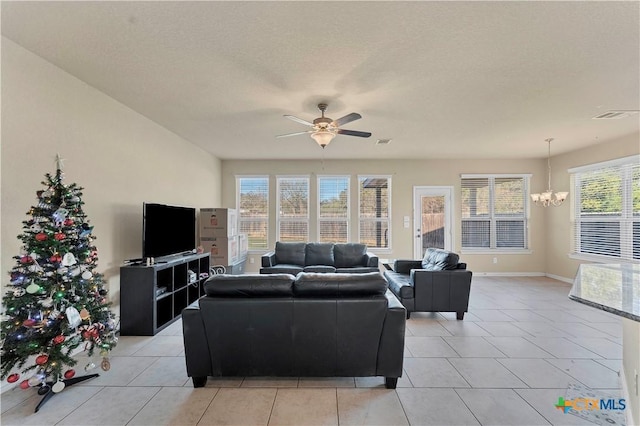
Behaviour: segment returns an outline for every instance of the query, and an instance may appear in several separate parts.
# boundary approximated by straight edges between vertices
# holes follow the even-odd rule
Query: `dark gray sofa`
[[[472,272],[465,269],[467,264],[459,262],[458,254],[441,249],[427,248],[423,260],[396,260],[392,270],[385,270],[384,275],[388,282],[390,290],[395,294],[407,310],[407,320],[412,312],[456,312],[457,320],[462,320],[468,309]]]
[[[304,243],[276,242],[275,250],[264,254],[261,259],[262,263],[261,274],[273,274],[286,273],[295,275],[301,272],[344,273],[358,273],[379,272],[378,257],[368,252],[366,244],[354,243]]]
[[[182,314],[187,375],[192,378],[194,387],[204,387],[208,376],[360,377],[383,376],[387,388],[395,388],[398,377],[402,376],[406,310],[387,287],[387,283],[380,273],[350,274],[300,273],[297,277],[287,274],[257,275],[215,275],[205,282],[205,295],[195,304],[183,309]]]

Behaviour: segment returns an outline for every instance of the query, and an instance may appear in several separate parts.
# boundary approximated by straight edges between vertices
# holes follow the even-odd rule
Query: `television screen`
[[[196,246],[196,209],[192,208],[150,203],[143,203],[143,257],[159,257],[173,255],[193,251]]]

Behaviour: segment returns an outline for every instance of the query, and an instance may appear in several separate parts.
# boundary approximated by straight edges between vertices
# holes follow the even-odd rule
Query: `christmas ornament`
[[[35,320],[30,318],[25,320],[24,320],[22,324],[25,327],[32,327],[38,322]]]
[[[69,213],[68,209],[60,208],[54,212],[52,216],[55,222],[56,226],[61,226],[64,222]]]
[[[53,343],[57,345],[63,343],[65,340],[65,336],[63,335],[58,335],[53,338]]]
[[[65,311],[66,316],[69,323],[69,328],[75,328],[79,326],[81,324],[82,320],[77,309],[75,307],[69,306]]]
[[[41,375],[35,375],[28,379],[28,382],[29,386],[34,387],[39,385],[43,382],[44,378],[45,377],[41,377]]]
[[[47,239],[47,235],[46,234],[41,232],[41,233],[36,234],[35,238],[39,241],[45,241]]]
[[[35,361],[37,365],[43,365],[47,363],[48,361],[48,356],[43,354],[38,356]]]
[[[61,241],[65,239],[66,237],[67,236],[63,233],[55,233],[54,235],[54,239],[58,241]]]
[[[47,298],[40,300],[39,302],[43,307],[48,308],[53,306],[53,300],[51,297],[47,297]]]
[[[88,310],[84,308],[79,312],[79,315],[82,320],[86,320],[90,318],[90,315]]]
[[[96,366],[93,362],[89,362],[84,368],[85,371],[90,371],[96,368]]]
[[[104,357],[101,363],[101,367],[103,371],[109,371],[111,366],[110,363],[109,359],[106,357]]]
[[[26,292],[27,291],[23,288],[15,288],[17,289],[13,289],[13,296],[15,297],[19,297],[23,296]]]
[[[21,382],[19,386],[20,386],[21,389],[28,389],[30,387],[29,382],[28,380],[25,380]]]
[[[58,253],[56,253],[49,258],[50,262],[55,263],[61,262],[62,258]]]
[[[65,387],[66,386],[64,382],[60,381],[57,381],[51,388],[51,389],[54,393],[58,393],[62,391]]]
[[[65,226],[69,226],[73,225],[74,221],[72,219],[68,218],[69,219],[65,219],[64,224]]]
[[[39,224],[35,223],[28,228],[33,232],[36,233],[41,232],[42,228]]]
[[[40,290],[40,286],[34,283],[33,283],[26,287],[26,292],[30,294],[34,294],[38,292]]]
[[[64,377],[67,379],[70,379],[74,377],[75,375],[75,370],[71,369],[69,369],[64,373]]]
[[[15,373],[13,373],[7,377],[7,382],[12,383],[13,383],[19,380],[20,376],[19,374]]]
[[[86,280],[91,279],[93,275],[90,271],[86,271],[82,273],[82,278]]]
[[[32,262],[32,258],[30,256],[26,255],[20,257],[20,263],[25,264],[30,263]]]
[[[63,256],[62,261],[62,265],[65,266],[71,266],[76,264],[77,262],[74,255],[71,253],[67,253]]]

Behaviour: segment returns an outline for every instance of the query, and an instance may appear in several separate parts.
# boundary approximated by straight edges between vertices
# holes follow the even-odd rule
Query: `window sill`
[[[482,255],[492,255],[496,254],[507,255],[528,255],[533,253],[533,251],[529,249],[514,250],[496,249],[464,249],[460,251],[461,254]]]
[[[567,255],[571,259],[596,263],[640,263],[640,260],[630,259],[625,259],[617,257],[597,255],[579,254],[575,253],[571,253]]]

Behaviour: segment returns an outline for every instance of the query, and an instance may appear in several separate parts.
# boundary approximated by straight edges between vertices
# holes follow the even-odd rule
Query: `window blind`
[[[332,242],[341,243],[348,242],[349,200],[349,176],[318,176],[319,212],[318,218],[319,242]]]
[[[637,155],[620,161],[595,164],[590,167],[570,170],[574,188],[574,203],[573,250],[574,254],[603,256],[611,258],[631,260],[640,260],[640,166]]]
[[[248,240],[248,250],[263,250],[268,248],[268,222],[269,200],[269,181],[268,177],[238,177],[236,181],[238,202],[237,206],[239,221],[239,233],[247,234]]]
[[[287,242],[307,242],[309,237],[309,177],[277,177],[278,192],[278,214],[277,218],[278,226],[278,241]]]
[[[477,249],[528,249],[527,234],[527,207],[528,177],[524,175],[462,175],[461,186],[462,247]]]

